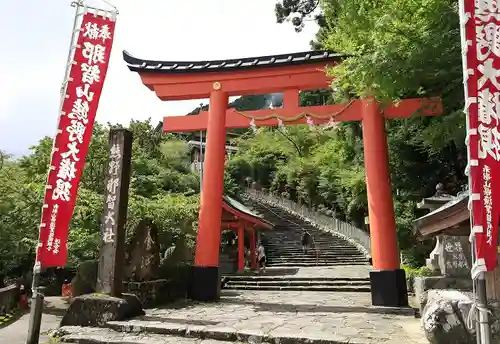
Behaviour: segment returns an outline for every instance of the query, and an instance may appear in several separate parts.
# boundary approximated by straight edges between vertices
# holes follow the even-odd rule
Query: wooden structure
[[[438,241],[439,246],[439,236],[445,235],[459,237],[462,244],[462,248],[468,261],[472,261],[469,238],[470,234],[470,210],[468,209],[469,197],[467,191],[447,201],[447,197],[433,197],[424,199],[419,205],[419,209],[431,205],[432,211],[426,215],[419,218],[414,221],[415,228],[422,239],[426,239],[435,237]],[[500,268],[497,267],[494,271],[486,272],[486,287],[488,300],[500,301]]]
[[[419,234],[422,238],[428,238],[443,234],[457,236],[469,236],[470,230],[470,212],[468,208],[468,197],[465,193],[454,198],[448,197],[432,197],[424,199],[419,205],[419,208],[426,208],[431,210],[429,213],[415,220],[414,224]]]
[[[207,130],[207,145],[195,261],[193,269],[191,298],[198,300],[218,300],[220,279],[218,270],[220,235],[218,228],[221,221],[226,132],[230,128],[247,128],[251,126],[275,126],[283,124],[330,123],[342,121],[362,121],[370,223],[372,255],[374,271],[370,272],[372,296],[372,304],[382,306],[408,306],[405,274],[400,265],[390,179],[385,119],[408,117],[416,113],[423,115],[436,115],[441,113],[441,102],[435,99],[409,99],[384,107],[371,98],[355,100],[347,104],[301,107],[299,103],[299,91],[328,88],[332,80],[325,74],[325,67],[337,65],[344,59],[341,55],[323,51],[307,52],[248,58],[212,61],[180,62],[137,59],[124,51],[124,59],[129,69],[139,74],[144,85],[156,93],[157,97],[164,101],[210,98],[209,110],[194,116],[164,117],[164,130],[168,132],[190,132]],[[241,112],[228,107],[228,97],[255,94],[283,93],[283,108]]]
[[[257,268],[256,252],[257,240],[256,229],[269,230],[273,229],[273,225],[257,214],[253,212],[248,208],[239,202],[233,199],[228,196],[224,196],[222,204],[223,213],[222,214],[222,230],[233,230],[237,231],[238,243],[238,271],[243,271],[245,264],[245,247],[244,238],[245,229],[249,232],[250,241],[249,245],[250,249],[250,265],[253,270]]]

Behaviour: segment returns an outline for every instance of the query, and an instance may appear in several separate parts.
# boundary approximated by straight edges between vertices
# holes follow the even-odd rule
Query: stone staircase
[[[352,244],[346,240],[328,233],[321,231],[305,221],[281,209],[281,208],[259,203],[248,199],[246,204],[251,204],[255,211],[263,215],[267,220],[275,225],[274,230],[265,232],[263,238],[269,267],[298,267],[321,266],[344,265],[362,265],[368,263],[367,257]],[[302,250],[301,243],[301,238],[303,230],[307,230],[313,238],[315,244],[316,250],[309,250],[306,255]]]
[[[234,275],[225,275],[225,289],[239,290],[306,291],[370,292],[370,284],[368,276],[361,278],[351,278],[331,276],[313,276],[302,277],[291,274],[280,276],[276,272],[286,269],[317,267],[367,265],[368,261],[364,254],[359,251],[353,244],[346,240],[320,230],[298,217],[294,216],[278,207],[272,206],[246,198],[245,203],[263,216],[268,221],[274,224],[275,228],[260,235],[266,249],[268,271],[264,275],[246,274]],[[302,251],[301,240],[303,230],[307,230],[314,239],[316,250],[309,250],[307,254]]]
[[[240,290],[295,291],[319,291],[342,292],[370,292],[370,283],[368,278],[356,278],[312,277],[278,276],[230,276],[225,286],[225,289]]]

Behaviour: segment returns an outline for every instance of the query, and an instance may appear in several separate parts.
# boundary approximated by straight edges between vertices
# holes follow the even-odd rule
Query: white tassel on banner
[[[474,263],[471,270],[471,275],[472,279],[476,279],[480,273],[485,272],[486,272],[486,267],[484,259],[480,258],[481,259],[477,259]]]
[[[469,240],[471,243],[474,239],[476,234],[479,233],[483,233],[483,227],[481,226],[473,226],[469,236]]]

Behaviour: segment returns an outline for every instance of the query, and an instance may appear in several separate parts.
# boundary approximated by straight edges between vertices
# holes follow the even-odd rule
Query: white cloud
[[[113,122],[128,123],[131,118],[144,119],[150,117],[157,122],[167,115],[183,115],[199,105],[199,100],[179,102],[162,102],[142,84],[138,75],[129,71],[122,58],[123,48],[139,58],[166,60],[201,60],[256,56],[309,50],[308,44],[317,29],[311,22],[301,34],[296,34],[290,25],[275,23],[273,0],[140,0],[114,0],[120,11],[117,23],[113,51],[97,117],[98,122]],[[0,41],[3,45],[2,51],[10,52],[0,54],[0,148],[17,153],[26,151],[28,145],[33,144],[42,136],[54,134],[59,104],[59,86],[63,76],[72,22],[73,10],[69,5],[70,1],[56,0],[45,2],[27,0],[8,2],[0,15]],[[104,5],[100,0],[86,3]],[[17,19],[24,18],[22,22]]]

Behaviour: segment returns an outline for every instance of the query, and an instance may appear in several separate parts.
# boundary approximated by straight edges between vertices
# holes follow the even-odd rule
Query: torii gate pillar
[[[214,82],[214,89],[210,95],[209,113],[207,127],[207,137],[204,170],[204,175],[201,195],[198,234],[196,244],[196,252],[195,261],[192,272],[188,295],[189,298],[200,301],[214,301],[219,299],[220,291],[219,258],[221,235],[222,202],[224,187],[224,173],[226,142],[226,131],[225,124],[228,101],[228,94],[220,90],[220,83]]]
[[[384,115],[381,111],[375,99],[371,98],[363,101],[362,120],[363,141],[368,203],[372,257],[374,270],[370,272],[372,295],[372,304],[376,306],[408,306],[408,301],[406,279],[404,270],[400,269],[398,250],[396,225],[394,215],[389,165],[388,148]]]

